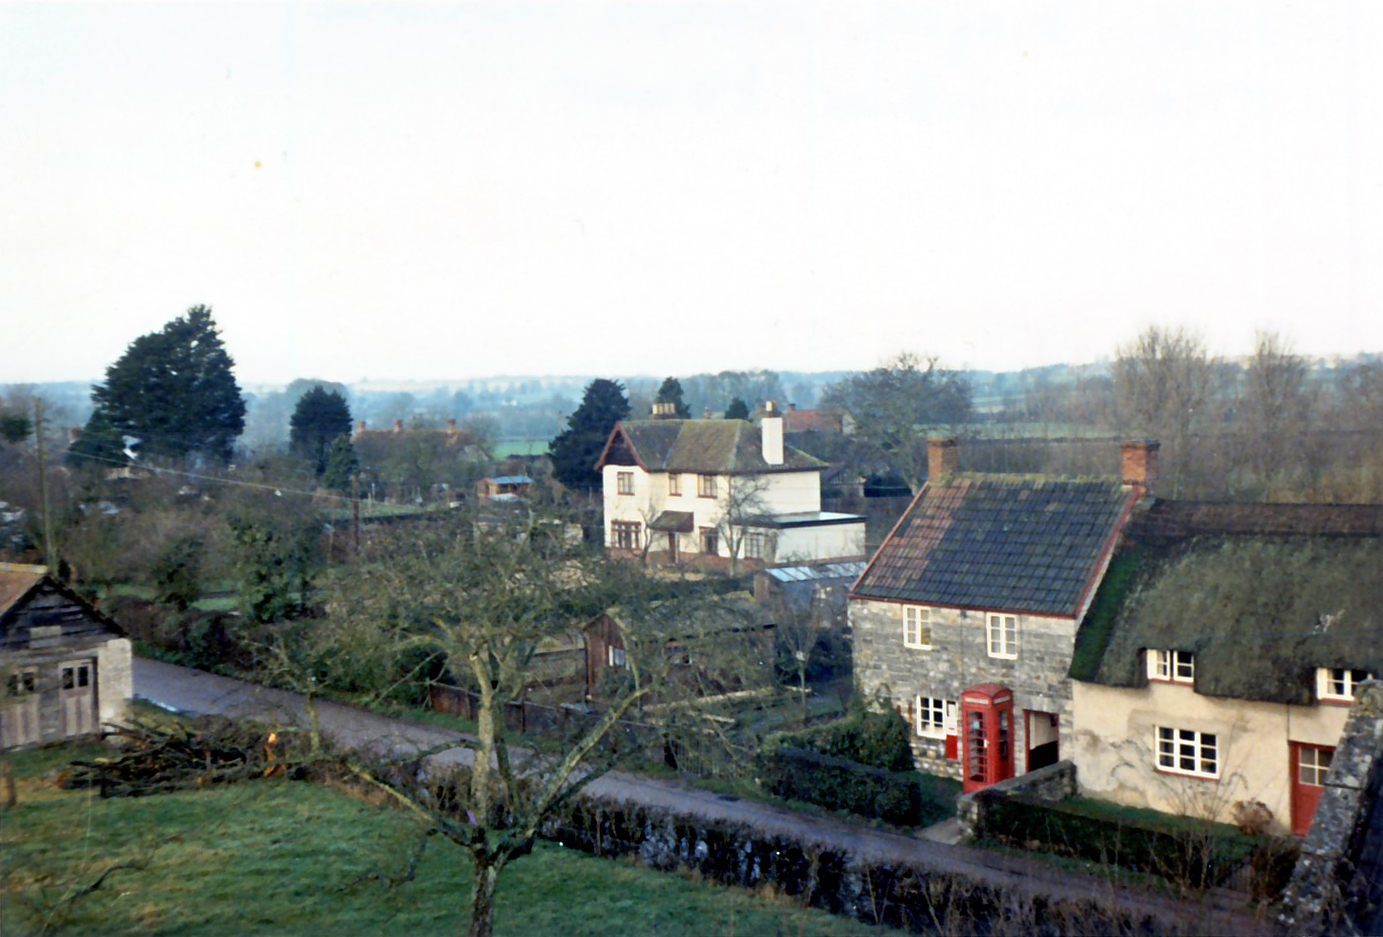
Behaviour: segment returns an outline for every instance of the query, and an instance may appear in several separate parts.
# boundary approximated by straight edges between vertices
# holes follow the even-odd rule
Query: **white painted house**
[[[597,464],[603,480],[605,541],[609,550],[649,556],[665,562],[698,561],[716,565],[744,560],[750,565],[862,558],[865,548],[865,520],[861,516],[821,511],[820,477],[827,464],[784,444],[782,413],[769,409],[758,427],[741,420],[684,420],[669,417],[670,405],[656,405],[653,420],[621,422],[615,427]]]

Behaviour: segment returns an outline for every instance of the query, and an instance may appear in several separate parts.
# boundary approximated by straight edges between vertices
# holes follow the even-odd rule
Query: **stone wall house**
[[[1348,712],[1361,683],[1383,672],[1383,510],[1376,505],[1248,505],[1157,502],[1132,527],[1078,633],[1072,669],[1075,727],[1062,752],[1075,763],[1083,793],[1131,805],[1233,821],[1236,805],[1258,802],[1268,808],[1276,831],[1308,832]]]
[[[595,468],[602,473],[606,549],[629,555],[647,555],[656,561],[670,563],[691,561],[707,565],[726,565],[733,559],[755,567],[783,563],[858,559],[864,555],[865,520],[862,516],[822,511],[820,475],[826,464],[785,444],[781,416],[771,409],[757,427],[747,421],[718,419],[686,420],[671,418],[671,404],[656,404],[654,420],[620,422],[615,427]]]
[[[857,686],[867,697],[886,701],[908,717],[919,769],[963,779],[967,792],[1057,761],[1074,723],[1069,672],[1077,631],[1127,524],[1155,480],[1157,443],[1126,443],[1123,479],[1096,480],[958,472],[955,440],[937,439],[930,446],[929,478],[850,591],[849,612]]]
[[[0,563],[0,750],[27,747],[99,733],[102,724],[126,720],[132,693],[131,646],[120,627],[48,573],[46,567]]]

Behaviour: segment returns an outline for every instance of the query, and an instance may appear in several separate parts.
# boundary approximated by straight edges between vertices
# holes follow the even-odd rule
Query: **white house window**
[[[716,528],[710,528],[704,527],[700,529],[702,553],[716,555],[719,553],[719,540],[718,533]]]
[[[1319,699],[1353,702],[1359,684],[1367,680],[1374,679],[1374,675],[1368,671],[1346,668],[1319,668],[1317,674],[1317,694]]]
[[[930,607],[914,606],[902,606],[903,643],[906,647],[924,649],[931,648],[931,611]]]
[[[640,522],[611,521],[612,546],[617,549],[636,550],[640,545]]]
[[[1183,651],[1150,649],[1147,653],[1148,667],[1148,676],[1150,680],[1184,683],[1194,683],[1194,657],[1192,653]]]
[[[956,702],[934,697],[918,696],[915,701],[916,729],[917,735],[933,738],[944,738],[950,732],[955,732]]]
[[[698,475],[698,497],[713,498],[717,496],[716,475]]]
[[[617,493],[620,495],[634,495],[634,478],[632,472],[617,472]]]
[[[607,648],[608,654],[608,665],[611,667],[617,667],[622,668],[627,666],[626,650],[622,647],[610,646]]]
[[[992,613],[987,616],[987,635],[988,655],[996,658],[1015,659],[1017,655],[1017,616]]]
[[[1160,770],[1197,777],[1215,778],[1219,777],[1218,742],[1216,734],[1168,727],[1157,727],[1157,765]]]
[[[668,496],[679,496],[682,494],[681,477],[679,473],[670,473],[667,480],[668,486]]]
[[[770,538],[768,534],[750,531],[745,538],[745,557],[753,559],[768,559],[770,554]]]

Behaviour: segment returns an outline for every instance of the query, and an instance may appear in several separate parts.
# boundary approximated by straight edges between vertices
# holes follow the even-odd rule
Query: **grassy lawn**
[[[43,776],[73,758],[100,755],[102,748],[33,751],[12,756],[20,804],[0,815],[0,933],[39,933],[45,925],[58,934],[423,934],[464,930],[469,888],[468,863],[460,849],[432,839],[412,882],[390,884],[406,866],[418,842],[417,827],[399,812],[367,805],[321,786],[275,780],[142,798],[99,799],[92,791],[61,791]],[[503,875],[495,929],[500,934],[735,934],[796,935],[881,934],[881,930],[792,904],[541,844]],[[63,900],[122,862],[141,866],[112,872],[100,888],[61,907]]]

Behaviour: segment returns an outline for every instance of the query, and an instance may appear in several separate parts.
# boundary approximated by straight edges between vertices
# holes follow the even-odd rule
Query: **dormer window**
[[[1345,668],[1317,668],[1317,697],[1323,701],[1352,702],[1355,698],[1359,684],[1367,680],[1374,679],[1375,675],[1365,670]]]
[[[1154,681],[1183,683],[1190,684],[1194,683],[1194,655],[1190,652],[1174,650],[1148,649],[1147,654],[1148,678]]]

